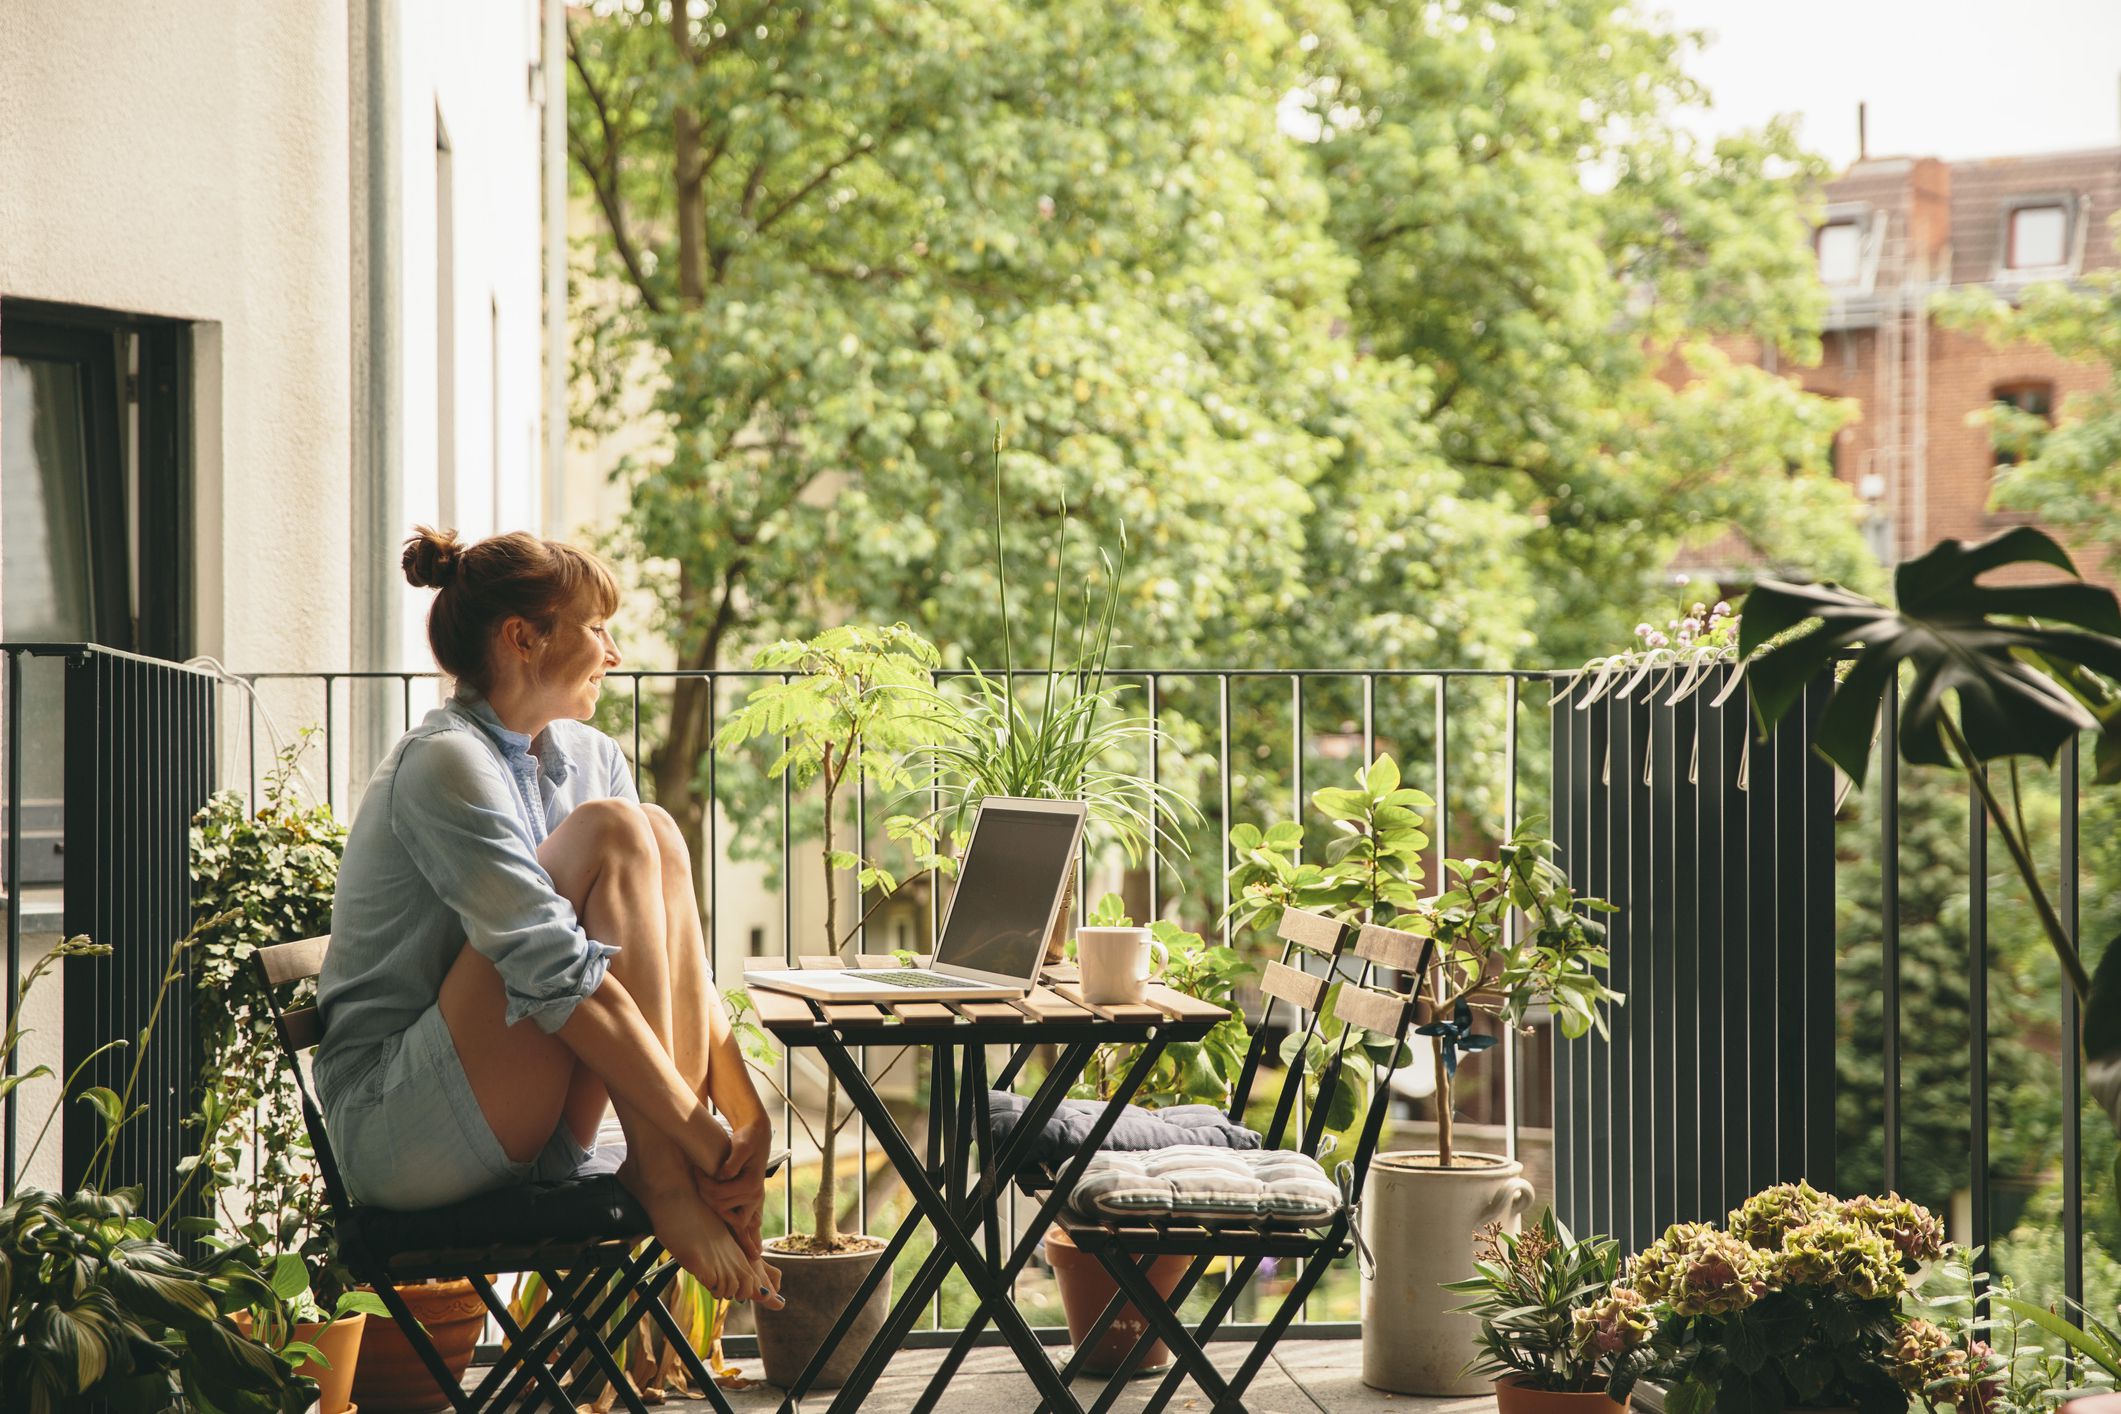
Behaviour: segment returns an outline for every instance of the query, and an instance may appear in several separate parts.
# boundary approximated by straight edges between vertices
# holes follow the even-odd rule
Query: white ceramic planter
[[[1519,1163],[1496,1155],[1459,1153],[1456,1160],[1482,1160],[1478,1166],[1438,1167],[1432,1151],[1379,1154],[1372,1162],[1363,1199],[1361,1228],[1375,1267],[1362,1282],[1363,1378],[1367,1385],[1392,1392],[1438,1396],[1473,1396],[1491,1392],[1490,1378],[1463,1373],[1475,1356],[1478,1318],[1451,1310],[1468,1299],[1438,1285],[1473,1276],[1474,1232],[1489,1221],[1515,1233],[1534,1192]]]

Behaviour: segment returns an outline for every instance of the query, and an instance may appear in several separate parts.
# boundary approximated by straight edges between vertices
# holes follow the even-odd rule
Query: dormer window
[[[1862,277],[1863,237],[1861,226],[1853,219],[1830,221],[1818,228],[1815,239],[1818,268],[1821,281],[1829,286],[1844,287],[1857,285]]]
[[[2066,265],[2068,258],[2069,212],[2063,204],[2057,202],[2019,206],[2010,212],[2006,248],[2006,267],[2014,270],[2054,268]]]

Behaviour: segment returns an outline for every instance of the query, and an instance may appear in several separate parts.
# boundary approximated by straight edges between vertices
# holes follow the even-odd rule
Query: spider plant
[[[1003,545],[1004,495],[998,435],[994,455],[995,513],[994,546],[1003,630],[1003,672],[995,678],[975,663],[932,694],[946,728],[912,754],[926,769],[918,784],[941,800],[930,818],[961,840],[972,812],[988,796],[1084,801],[1091,820],[1118,841],[1131,867],[1185,852],[1184,828],[1204,818],[1190,797],[1131,768],[1164,738],[1162,725],[1146,714],[1128,714],[1124,699],[1134,686],[1110,680],[1109,664],[1128,546],[1122,527],[1118,562],[1100,548],[1105,583],[1102,596],[1086,581],[1072,626],[1066,621],[1069,596],[1057,583],[1049,611],[1045,667],[1029,690],[1019,691],[1005,550]],[[1071,517],[1064,501],[1056,564],[1066,566]],[[1072,637],[1072,657],[1062,658],[1062,646]]]

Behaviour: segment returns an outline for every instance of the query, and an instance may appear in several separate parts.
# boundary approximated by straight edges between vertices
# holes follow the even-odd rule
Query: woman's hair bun
[[[454,579],[462,546],[455,531],[439,531],[421,524],[405,543],[401,563],[406,578],[414,587],[442,589]]]

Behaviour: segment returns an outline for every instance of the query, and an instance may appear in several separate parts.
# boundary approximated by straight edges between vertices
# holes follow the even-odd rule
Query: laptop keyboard
[[[962,980],[929,972],[914,970],[874,970],[861,973],[861,979],[865,981],[873,980],[913,988],[940,988],[961,987],[966,985]]]

